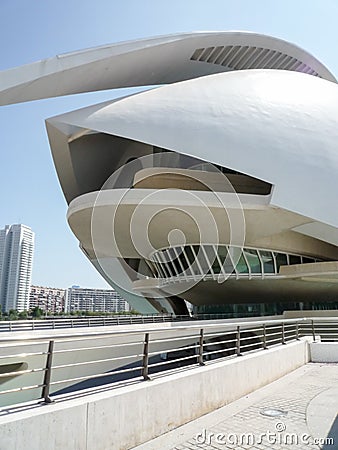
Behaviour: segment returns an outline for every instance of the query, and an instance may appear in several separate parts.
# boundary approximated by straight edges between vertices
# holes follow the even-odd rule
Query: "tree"
[[[18,318],[18,311],[15,309],[10,309],[9,312],[9,320],[17,320]]]
[[[21,311],[18,316],[19,319],[24,320],[28,318],[28,311],[24,310],[25,311]]]
[[[37,318],[37,319],[41,317],[43,313],[43,311],[38,307],[34,307],[36,308],[33,308],[32,312],[32,316],[33,318]]]

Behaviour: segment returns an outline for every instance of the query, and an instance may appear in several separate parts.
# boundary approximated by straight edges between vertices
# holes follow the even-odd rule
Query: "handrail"
[[[141,315],[125,315],[103,316],[77,316],[65,318],[59,317],[46,317],[39,319],[11,320],[0,320],[0,332],[13,331],[21,331],[54,329],[87,327],[110,326],[132,324],[155,323],[161,323],[203,320],[217,320],[221,319],[230,320],[236,318],[230,313],[205,313],[194,315],[153,314]],[[254,312],[245,319],[255,318]],[[282,316],[275,315],[274,318],[281,318]]]
[[[52,334],[41,336],[27,336],[27,335],[20,337],[10,336],[2,338],[0,334],[0,343],[2,342],[39,341],[44,342],[51,339],[62,341],[66,341],[67,339],[76,340],[112,336],[125,335],[136,335],[145,331],[144,327],[139,329],[127,330],[122,330],[95,332],[88,331],[84,334],[83,330],[78,329],[78,332],[63,334]],[[228,329],[240,326],[246,328],[250,328],[256,325],[275,325],[279,322],[291,323],[304,322],[311,320],[311,318],[278,319],[271,319],[266,321],[262,320],[258,321],[251,321],[245,322],[243,321],[224,323],[203,324],[203,327],[199,324],[190,323],[189,325],[177,325],[168,327],[154,328],[146,328],[147,332],[152,333],[158,333],[176,330],[191,330],[203,328],[206,329],[224,327]]]
[[[14,401],[6,396],[30,394],[29,400],[33,401],[36,390],[40,390],[38,397],[46,403],[54,401],[56,392],[64,387],[70,387],[74,396],[74,384],[98,380],[98,385],[117,383],[120,387],[122,375],[122,382],[149,380],[158,372],[184,366],[189,369],[204,365],[220,358],[232,358],[241,356],[248,352],[264,350],[276,345],[286,345],[290,342],[299,340],[303,336],[310,336],[315,342],[319,329],[323,339],[338,341],[338,317],[302,317],[289,319],[281,318],[275,319],[209,323],[207,322],[172,323],[168,326],[151,327],[151,324],[131,330],[86,331],[73,329],[73,333],[51,334],[35,336],[14,336],[0,339],[3,344],[0,351],[1,361],[8,365],[7,372],[1,372],[0,400],[8,404],[20,403],[20,398]],[[24,353],[22,346],[31,345],[30,352]],[[70,351],[76,351],[77,358],[72,359]],[[89,340],[91,343],[80,346],[76,344]],[[13,343],[17,343],[18,351],[16,355]],[[87,387],[75,386],[81,392]],[[21,367],[17,361],[27,362]],[[33,360],[32,366],[26,366]],[[97,342],[98,338],[105,342]]]
[[[49,329],[70,328],[68,327],[75,328],[81,326],[90,327],[95,326],[105,326],[142,323],[149,322],[157,323],[160,322],[168,322],[180,320],[184,317],[188,320],[191,316],[176,316],[168,314],[161,315],[159,314],[150,314],[146,315],[125,315],[103,316],[77,316],[65,318],[59,317],[47,317],[40,319],[10,320],[4,320],[0,321],[0,332],[7,331],[19,331],[40,329],[41,330],[51,328]]]

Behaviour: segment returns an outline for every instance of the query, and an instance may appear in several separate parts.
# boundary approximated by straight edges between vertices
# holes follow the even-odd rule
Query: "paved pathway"
[[[245,397],[155,439],[137,447],[133,450],[172,450],[225,449],[300,450],[313,449],[338,450],[338,364],[318,364],[311,363]],[[261,414],[264,409],[281,409],[285,414],[278,417],[268,417]]]

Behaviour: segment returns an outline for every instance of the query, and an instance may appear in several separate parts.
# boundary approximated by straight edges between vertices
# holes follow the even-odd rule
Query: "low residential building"
[[[115,290],[97,289],[73,287],[67,290],[66,306],[65,308],[66,312],[84,311],[93,312],[103,312],[116,313],[126,311],[130,311],[130,306]]]
[[[29,306],[30,310],[34,309],[35,307],[39,307],[43,312],[52,314],[64,312],[65,308],[66,289],[39,286],[31,286],[29,301]]]

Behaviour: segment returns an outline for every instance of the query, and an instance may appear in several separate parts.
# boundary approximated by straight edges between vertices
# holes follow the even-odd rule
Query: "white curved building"
[[[256,305],[264,305],[266,313],[280,312],[285,308],[312,307],[325,304],[338,307],[338,212],[337,203],[338,181],[338,90],[335,78],[316,58],[290,43],[267,36],[244,32],[215,32],[173,35],[112,45],[65,55],[0,73],[0,104],[5,104],[97,90],[136,86],[150,86],[148,90],[61,115],[47,120],[48,135],[60,183],[69,206],[68,221],[84,252],[103,277],[139,311],[186,313],[186,299],[203,312],[231,312],[237,310],[257,312]]]

